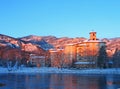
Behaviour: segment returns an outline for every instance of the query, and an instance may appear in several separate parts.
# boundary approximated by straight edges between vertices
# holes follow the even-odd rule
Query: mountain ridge
[[[62,37],[58,38],[54,36],[43,36],[29,35],[24,37],[16,38],[2,34],[0,34],[0,51],[1,59],[3,55],[2,52],[4,52],[5,54],[6,50],[7,50],[9,54],[10,54],[8,50],[11,50],[10,53],[13,49],[13,52],[16,52],[16,54],[19,54],[19,51],[22,52],[36,53],[41,54],[39,53],[45,52],[42,50],[46,50],[46,51],[52,48],[55,48],[60,47],[65,48],[63,47],[67,44],[76,43],[82,42],[88,38],[80,37],[72,38],[66,37]],[[106,42],[107,50],[110,55],[110,56],[114,54],[115,50],[118,49],[120,50],[120,37],[115,37],[117,38],[106,38],[100,39],[104,42]],[[4,57],[6,57],[5,55]]]

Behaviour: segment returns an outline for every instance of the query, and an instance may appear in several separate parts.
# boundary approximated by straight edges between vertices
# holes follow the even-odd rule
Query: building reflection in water
[[[107,89],[115,89],[114,82],[114,80],[113,75],[107,75],[106,78],[106,85]]]
[[[49,89],[49,84],[50,86],[49,82],[50,84],[50,75],[46,74],[35,74],[31,75],[26,75],[26,76],[25,80],[26,78],[25,82],[26,86],[25,84],[25,89]]]
[[[0,75],[0,82],[6,84],[6,86],[3,86],[2,89],[119,89],[120,87],[120,75],[88,75],[72,74],[46,74],[43,73],[39,74],[8,74]]]
[[[59,74],[54,74],[52,75],[51,76],[50,89],[100,89],[99,86],[99,78],[95,78],[97,77],[94,78],[89,76],[82,76],[78,75],[78,76],[75,74],[76,75],[72,74],[67,74],[63,75]]]
[[[120,85],[120,84],[119,85],[117,81],[116,83],[116,76],[110,75],[87,75],[71,74],[37,74],[35,75],[30,75],[26,76],[26,80],[24,81],[26,81],[25,85],[26,89],[40,89],[38,88],[47,89],[117,89]],[[120,76],[118,76],[119,82],[120,83]]]

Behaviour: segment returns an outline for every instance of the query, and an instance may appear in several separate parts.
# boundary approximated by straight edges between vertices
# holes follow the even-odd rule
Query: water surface
[[[72,74],[46,74],[42,73],[44,74],[0,74],[0,84],[2,84],[5,86],[0,86],[0,89],[120,89],[120,75],[88,75]]]

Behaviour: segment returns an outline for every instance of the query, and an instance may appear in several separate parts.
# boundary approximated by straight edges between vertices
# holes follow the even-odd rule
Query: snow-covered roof
[[[82,42],[102,42],[104,41],[98,40],[91,40],[89,39]]]
[[[75,44],[71,43],[70,43],[65,45],[72,46]]]
[[[49,49],[50,52],[57,52],[57,50],[55,49]]]
[[[95,64],[95,62],[77,62],[73,63],[78,65],[81,64]]]
[[[80,44],[80,46],[86,46],[86,44]]]

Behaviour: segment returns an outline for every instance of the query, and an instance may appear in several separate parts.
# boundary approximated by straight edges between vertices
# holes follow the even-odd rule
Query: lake
[[[9,74],[0,74],[0,89],[120,89],[120,75],[89,75],[73,74],[49,74],[45,73],[37,74],[11,74],[7,73]]]

